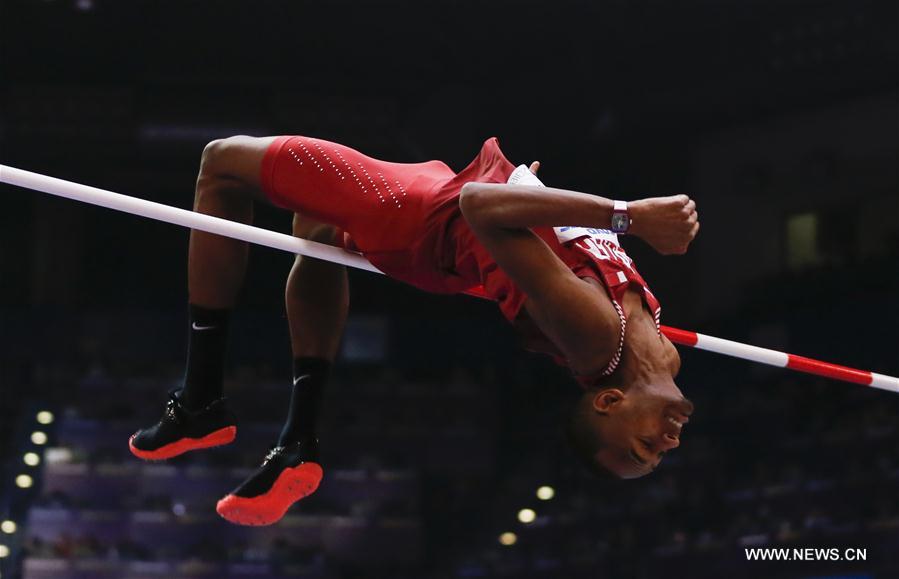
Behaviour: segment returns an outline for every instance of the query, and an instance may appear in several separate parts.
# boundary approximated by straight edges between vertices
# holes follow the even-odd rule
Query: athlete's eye
[[[643,459],[632,449],[630,451],[630,455],[633,460],[640,465],[643,466],[647,465],[647,462]]]

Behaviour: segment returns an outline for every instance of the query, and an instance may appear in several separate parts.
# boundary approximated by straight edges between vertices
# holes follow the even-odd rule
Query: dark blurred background
[[[698,407],[680,449],[651,477],[626,484],[599,483],[580,473],[560,441],[560,425],[578,387],[554,364],[521,351],[493,305],[471,298],[427,295],[376,275],[351,272],[352,314],[335,383],[327,396],[324,438],[328,470],[321,489],[271,529],[240,529],[217,519],[213,505],[254,467],[278,432],[289,390],[290,357],[281,296],[291,256],[256,247],[232,337],[227,387],[241,411],[241,437],[233,446],[160,464],[139,464],[125,450],[129,433],[159,416],[167,389],[180,381],[185,349],[187,230],[4,186],[0,246],[0,577],[53,578],[223,577],[412,578],[896,577],[899,557],[899,396],[683,349],[682,388]],[[546,184],[628,199],[688,191],[697,201],[704,227],[687,256],[661,258],[633,239],[625,244],[662,302],[665,324],[899,375],[899,10],[895,1],[738,0],[733,2],[626,0],[376,2],[1,0],[0,22],[0,163],[190,208],[200,152],[208,140],[233,134],[303,134],[342,142],[377,158],[413,162],[440,158],[459,171],[494,134],[513,163],[541,160]],[[745,547],[866,548],[864,562],[749,562]],[[256,224],[287,232],[291,216],[262,208]],[[517,519],[526,507],[536,516],[529,524]]]

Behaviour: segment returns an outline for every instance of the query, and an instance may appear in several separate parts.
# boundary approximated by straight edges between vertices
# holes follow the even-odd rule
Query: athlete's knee
[[[226,157],[233,154],[234,141],[229,138],[213,140],[205,146],[202,154],[200,169],[196,184],[194,208],[198,212],[208,213],[235,220],[245,220],[251,215],[254,198],[248,185],[228,174]]]
[[[239,141],[246,138],[245,136],[233,136],[230,137],[213,140],[206,144],[201,155],[200,174],[210,176],[218,176],[224,174],[225,164],[223,161],[226,156],[235,146]]]

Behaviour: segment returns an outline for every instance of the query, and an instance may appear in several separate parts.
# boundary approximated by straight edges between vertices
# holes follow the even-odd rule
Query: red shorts
[[[273,204],[319,221],[337,226],[348,233],[357,250],[370,253],[407,249],[421,237],[429,216],[440,206],[434,193],[457,174],[439,160],[420,163],[394,163],[374,159],[346,146],[323,140],[300,136],[280,136],[270,145],[263,159],[261,180],[264,192]]]

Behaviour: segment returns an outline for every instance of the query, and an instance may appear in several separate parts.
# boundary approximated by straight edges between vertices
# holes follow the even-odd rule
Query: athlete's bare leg
[[[236,301],[245,274],[248,248],[246,243],[199,231],[192,231],[189,248],[189,300],[190,304],[188,360],[183,386],[169,403],[161,421],[152,427],[138,431],[129,441],[130,451],[141,458],[155,460],[170,458],[187,451],[226,444],[232,441],[236,434],[236,418],[222,399],[224,354],[227,341],[229,314]],[[252,222],[254,200],[260,197],[259,178],[262,158],[272,139],[256,139],[248,137],[237,137],[212,142],[204,149],[196,186],[194,207],[198,212],[245,223]]]
[[[238,136],[211,142],[204,148],[195,194],[194,211],[244,223],[252,223],[254,201],[262,198],[259,179],[261,163],[268,146],[274,138],[257,138]],[[188,281],[189,303],[211,309],[229,309],[233,307],[243,282],[247,263],[248,243],[200,231],[192,230],[190,238],[188,265]]]
[[[285,298],[293,356],[293,386],[286,419],[278,440],[278,446],[293,448],[297,443],[305,447],[304,460],[317,461],[317,426],[323,393],[340,343],[349,307],[349,292],[346,268],[337,264],[298,255],[289,275],[285,291]],[[334,244],[339,233],[337,228],[294,215],[293,235],[317,242]]]
[[[285,300],[291,339],[292,351],[295,358],[310,357],[322,358],[332,362],[337,354],[349,307],[349,290],[347,272],[344,266],[325,261],[298,255],[288,277],[285,293]],[[334,244],[339,233],[335,227],[310,220],[295,213],[292,233],[298,237],[322,243]]]

